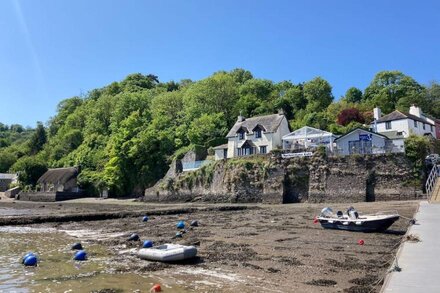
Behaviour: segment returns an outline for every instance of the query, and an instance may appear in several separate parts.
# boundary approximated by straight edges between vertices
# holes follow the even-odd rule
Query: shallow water
[[[95,244],[90,244],[82,241],[88,253],[88,260],[84,262],[77,262],[72,260],[74,252],[70,249],[70,245],[79,240],[63,232],[50,228],[12,227],[0,227],[0,292],[89,292],[108,288],[112,288],[118,292],[147,292],[156,283],[160,283],[165,292],[188,292],[171,281],[147,275],[128,273],[114,273],[109,262],[108,253],[105,247]],[[37,267],[24,267],[20,262],[22,256],[28,252],[33,252],[38,255],[39,263]]]

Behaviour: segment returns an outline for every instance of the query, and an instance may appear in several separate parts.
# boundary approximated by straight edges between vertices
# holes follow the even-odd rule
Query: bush
[[[404,142],[405,148],[405,153],[406,155],[414,165],[415,169],[421,169],[424,164],[425,158],[428,154],[430,149],[430,142],[428,138],[423,136],[410,135]]]
[[[46,162],[35,157],[22,157],[11,167],[12,171],[19,173],[18,174],[18,179],[22,187],[29,185],[34,187],[41,176],[47,171],[47,167]]]

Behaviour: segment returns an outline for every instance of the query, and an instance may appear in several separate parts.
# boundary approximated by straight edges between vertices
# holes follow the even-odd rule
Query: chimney
[[[410,108],[409,111],[409,113],[420,118],[421,118],[422,114],[422,112],[420,108],[413,104]]]
[[[240,110],[240,113],[237,119],[237,122],[241,122],[245,121],[245,117],[241,115],[243,114],[242,113]]]
[[[374,120],[376,120],[380,119],[382,115],[381,113],[381,109],[379,107],[375,107],[373,110],[374,118]]]

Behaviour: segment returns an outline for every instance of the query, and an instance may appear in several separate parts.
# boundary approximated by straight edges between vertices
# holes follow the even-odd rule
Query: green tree
[[[363,97],[362,91],[355,87],[352,87],[348,89],[345,95],[345,99],[347,102],[354,103],[358,103],[362,101]]]
[[[0,173],[4,173],[8,172],[11,167],[16,161],[17,159],[15,155],[7,151],[0,151]]]
[[[408,111],[409,106],[414,103],[422,107],[422,109],[426,109],[424,97],[424,88],[412,78],[398,71],[383,71],[376,74],[373,80],[365,91],[365,99],[369,100],[376,106],[380,107],[385,114],[393,111],[397,108],[402,111]]]
[[[214,114],[204,114],[200,117],[196,119],[192,122],[188,131],[188,137],[191,143],[197,145],[202,145],[206,147],[215,146],[219,140],[223,140],[227,133],[228,129],[224,117],[223,113],[218,113]]]
[[[431,82],[428,86],[426,92],[426,101],[429,106],[424,109],[425,113],[429,114],[437,118],[440,118],[440,84],[437,82]]]
[[[35,186],[39,178],[47,171],[47,167],[46,163],[42,160],[35,157],[25,157],[18,159],[11,168],[11,170],[18,173],[18,179],[22,187],[29,185]]]
[[[46,130],[41,122],[37,122],[37,127],[35,132],[30,139],[29,146],[31,156],[36,154],[43,149],[43,147],[47,140]]]
[[[308,102],[306,110],[310,113],[314,113],[323,111],[330,105],[333,100],[332,89],[331,85],[325,80],[320,77],[318,77],[304,84],[304,96]]]
[[[186,120],[189,122],[205,113],[207,114],[218,113],[222,112],[229,123],[235,120],[235,116],[232,115],[234,105],[238,98],[237,84],[229,74],[223,73],[217,73],[212,76],[193,84],[185,91],[183,100],[186,114]]]

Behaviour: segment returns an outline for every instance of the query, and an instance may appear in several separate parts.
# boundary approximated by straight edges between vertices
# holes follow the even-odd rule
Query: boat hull
[[[318,219],[322,227],[328,229],[334,229],[351,231],[364,232],[382,232],[388,229],[393,223],[399,219],[398,215],[390,217],[384,219],[370,220],[363,220],[351,221],[332,219],[320,218]]]

